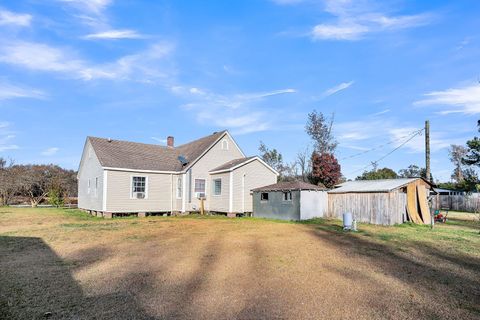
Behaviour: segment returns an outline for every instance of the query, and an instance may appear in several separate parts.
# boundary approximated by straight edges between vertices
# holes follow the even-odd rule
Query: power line
[[[412,134],[408,139],[403,142],[398,146],[389,152],[378,159],[374,161],[373,161],[368,165],[363,168],[356,170],[350,173],[351,174],[355,173],[359,171],[363,171],[370,167],[371,166],[378,164],[378,163],[402,147],[410,141],[415,137],[420,134],[424,131],[424,128],[421,129],[416,131],[412,133]]]
[[[346,160],[349,159],[363,155],[372,151],[374,151],[382,148],[388,145],[393,144],[403,139],[411,136],[412,135],[417,133],[418,131],[419,130],[414,130],[416,131],[413,131],[407,135],[399,137],[389,142],[377,146],[367,150],[365,150],[355,154],[341,158],[340,161]]]

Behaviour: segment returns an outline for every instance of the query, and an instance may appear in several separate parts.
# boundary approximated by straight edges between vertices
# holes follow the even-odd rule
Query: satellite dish
[[[181,162],[182,166],[186,166],[184,165],[188,164],[188,162],[184,156],[183,155],[179,155],[178,158],[179,161]]]

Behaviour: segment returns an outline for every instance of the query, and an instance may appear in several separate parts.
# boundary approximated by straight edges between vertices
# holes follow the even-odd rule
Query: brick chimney
[[[168,136],[167,139],[167,146],[171,148],[175,147],[174,146],[174,137],[172,136]]]

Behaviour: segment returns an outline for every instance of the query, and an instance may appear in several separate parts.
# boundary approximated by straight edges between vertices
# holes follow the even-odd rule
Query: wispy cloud
[[[60,73],[66,77],[87,80],[102,79],[119,80],[152,81],[157,78],[166,77],[167,71],[161,69],[162,65],[160,62],[170,54],[173,49],[173,45],[166,43],[160,43],[153,45],[144,51],[130,55],[124,56],[110,63],[100,64],[94,64],[80,57],[75,51],[68,48],[54,47],[46,44],[20,41],[15,41],[10,43],[5,43],[0,46],[0,62],[7,63],[35,71],[52,72]]]
[[[353,81],[349,81],[351,82],[344,82],[337,85],[333,87],[326,90],[323,94],[324,97],[327,97],[339,92],[348,88],[355,82]]]
[[[105,11],[113,4],[113,0],[57,0],[67,4],[75,10],[74,17],[83,24],[90,27],[93,32],[90,33],[82,37],[82,39],[89,40],[109,40],[132,39],[139,39],[146,38],[146,36],[132,29],[121,29],[112,27]]]
[[[373,117],[379,116],[390,112],[392,110],[388,109],[387,109],[371,114],[372,118]]]
[[[0,81],[0,100],[4,100],[18,98],[29,98],[42,99],[46,97],[46,94],[42,91],[35,89],[17,86]]]
[[[325,2],[325,11],[335,17],[335,21],[331,23],[322,23],[314,26],[311,32],[311,37],[315,40],[347,40],[349,41],[363,39],[367,34],[411,28],[425,25],[431,22],[432,18],[431,14],[403,15],[390,15],[386,13],[374,11],[367,1],[355,2],[351,0],[329,0]]]
[[[296,89],[288,89],[276,90],[265,92],[236,94],[228,95],[212,93],[207,90],[196,88],[186,88],[181,86],[171,87],[173,93],[191,101],[183,105],[183,108],[194,112],[198,123],[206,123],[221,128],[228,128],[235,134],[244,134],[248,133],[268,130],[272,127],[274,119],[269,112],[261,110],[259,106],[264,100],[279,95],[296,93]]]
[[[22,14],[16,13],[6,10],[0,9],[0,26],[5,25],[12,25],[25,27],[30,25],[32,18],[33,17],[29,14]]]
[[[58,0],[61,2],[66,3],[86,13],[98,15],[103,13],[103,12],[109,5],[113,3],[113,1],[111,0]]]
[[[435,91],[424,94],[425,98],[417,101],[413,104],[418,105],[445,107],[444,109],[438,113],[445,115],[454,113],[471,114],[480,114],[480,86],[479,82],[474,84],[456,88],[452,88],[441,91]]]
[[[65,72],[74,72],[82,69],[84,62],[77,58],[74,53],[70,50],[49,46],[45,44],[31,42],[17,41],[9,43],[3,43],[0,47],[0,62],[11,64],[23,67],[28,69],[42,71]]]
[[[119,39],[140,39],[145,38],[145,36],[141,34],[140,34],[136,31],[128,29],[119,29],[117,30],[111,30],[90,34],[86,35],[83,39],[112,39],[110,40]]]
[[[10,129],[11,124],[8,122],[2,121],[4,122],[0,122],[0,152],[19,149],[19,146],[13,143],[12,141],[15,137],[15,136]]]
[[[59,148],[57,147],[51,147],[46,149],[41,152],[41,155],[46,156],[52,156],[56,154],[59,150]]]

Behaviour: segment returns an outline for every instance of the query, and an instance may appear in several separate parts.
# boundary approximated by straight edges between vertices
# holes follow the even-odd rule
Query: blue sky
[[[430,118],[432,134],[432,168],[434,177],[448,181],[452,169],[446,148],[452,143],[461,144],[476,134],[476,124],[480,111],[480,19],[480,1],[339,1],[279,0],[225,1],[27,0],[0,2],[0,156],[14,159],[19,163],[56,163],[69,168],[77,168],[86,135],[164,144],[167,135],[173,135],[179,144],[224,128],[229,129],[247,155],[256,154],[260,140],[282,152],[287,161],[293,161],[298,153],[311,145],[304,131],[306,115],[315,109],[326,114],[335,113],[335,133],[340,143],[337,152],[345,176],[353,179],[372,161],[382,157]],[[419,136],[378,164],[398,170],[412,164],[424,165],[423,136]],[[379,146],[383,146],[359,156],[351,156]]]

